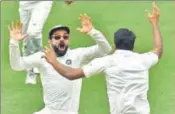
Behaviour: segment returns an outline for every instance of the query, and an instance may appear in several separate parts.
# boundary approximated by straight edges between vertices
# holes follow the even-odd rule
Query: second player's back
[[[157,63],[158,59],[157,55],[151,52],[146,53],[142,54],[139,54],[131,51],[117,50],[114,54],[110,56],[110,61],[108,62],[108,66],[105,71],[105,72],[107,75],[107,81],[109,81],[109,84],[113,84],[117,85],[118,83],[119,87],[121,87],[127,84],[134,83],[143,83],[147,84],[148,82],[148,71],[151,66]],[[115,86],[110,85],[113,87]],[[110,82],[113,81],[115,82]],[[116,83],[115,81],[116,79]]]
[[[138,101],[145,104],[145,108],[149,108],[148,102],[147,100],[147,96],[149,77],[149,73],[148,71],[150,67],[156,63],[158,58],[157,55],[151,52],[146,53],[142,54],[139,54],[131,51],[117,50],[115,53],[107,57],[107,63],[108,63],[105,70],[106,75],[107,89],[109,100],[111,106],[110,107],[116,106],[118,102],[125,100],[126,104],[121,104],[119,105],[124,105],[129,108],[130,106],[134,106],[138,105]],[[116,113],[116,110],[112,110],[112,108],[111,108],[111,112]]]

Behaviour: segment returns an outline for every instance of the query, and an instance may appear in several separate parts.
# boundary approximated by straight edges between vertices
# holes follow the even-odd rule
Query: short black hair
[[[115,32],[114,35],[114,42],[116,46],[117,49],[128,50],[133,50],[136,37],[134,33],[128,29],[126,28],[121,28]]]

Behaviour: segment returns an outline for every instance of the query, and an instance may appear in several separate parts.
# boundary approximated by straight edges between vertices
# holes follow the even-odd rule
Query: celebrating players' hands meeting
[[[27,36],[27,35],[22,33],[22,24],[18,21],[14,24],[13,20],[10,27],[9,25],[8,28],[10,33],[10,37],[15,40],[18,41],[20,41],[26,38]]]
[[[53,48],[51,44],[51,41],[48,41],[49,47],[50,48],[46,47],[45,47],[43,51],[43,52],[46,54],[41,57],[44,58],[48,61],[47,62],[51,64],[51,65],[56,62],[56,58],[57,58]]]
[[[152,3],[153,13],[152,14],[146,9],[145,11],[147,12],[148,18],[150,22],[150,23],[154,24],[158,24],[160,12],[159,8],[156,6],[155,2]]]
[[[80,14],[79,20],[80,18],[82,28],[77,28],[77,30],[83,33],[87,33],[86,34],[90,32],[91,31],[93,27],[91,18],[86,14],[81,15],[83,14]]]

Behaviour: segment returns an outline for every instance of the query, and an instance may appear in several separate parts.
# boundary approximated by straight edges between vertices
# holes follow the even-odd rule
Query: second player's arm
[[[80,15],[80,17],[82,28],[78,28],[77,30],[83,33],[87,34],[91,36],[94,41],[95,39],[96,45],[84,48],[81,48],[80,54],[78,54],[82,57],[80,57],[81,65],[86,63],[95,58],[107,55],[112,49],[110,45],[103,34],[99,31],[97,30],[93,27],[91,18],[85,14],[84,15]]]
[[[154,43],[153,52],[160,58],[162,56],[163,50],[163,45],[161,35],[159,28],[159,23],[160,11],[158,7],[156,5],[154,1],[152,4],[153,11],[152,15],[147,9],[146,11],[148,15],[148,18],[153,27],[153,31]]]
[[[109,43],[105,37],[100,31],[95,29],[94,27],[89,33],[88,36],[89,34],[92,38],[93,39],[95,40],[96,44],[96,45],[85,48],[82,48],[81,54],[82,56],[82,62],[88,62],[93,59],[96,58],[104,56],[109,54],[112,49],[112,48]]]
[[[66,66],[62,64],[58,61],[55,59],[51,64],[57,72],[61,74],[64,77],[70,80],[73,80],[85,77],[95,76],[93,75],[97,73],[103,72],[108,65],[108,63],[109,63],[107,58],[103,57],[104,58],[99,58],[95,59],[88,64],[80,68],[73,68]]]
[[[154,24],[152,25],[153,27],[153,31],[154,41],[154,45],[153,52],[156,53],[159,57],[159,59],[162,55],[163,51],[163,45],[161,35],[158,24]]]
[[[85,75],[82,69],[83,68],[74,68],[68,67],[56,61],[56,63],[55,61],[52,65],[56,71],[66,78],[70,80],[78,79],[81,78],[85,77]]]

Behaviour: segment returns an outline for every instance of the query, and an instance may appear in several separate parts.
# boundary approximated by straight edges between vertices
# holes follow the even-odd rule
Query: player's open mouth
[[[61,43],[59,46],[59,50],[62,51],[64,51],[66,46],[64,45],[66,44]]]

